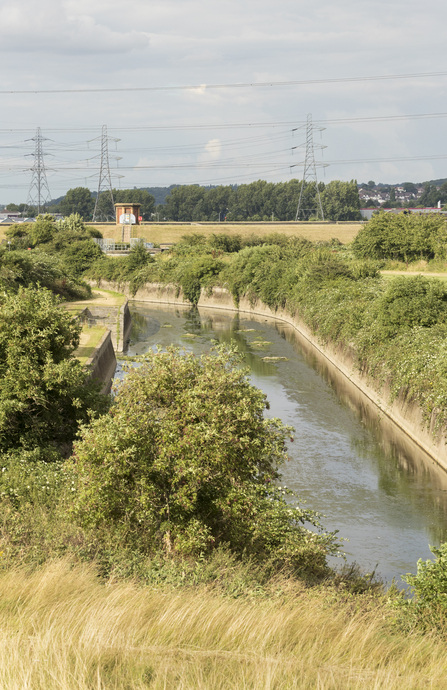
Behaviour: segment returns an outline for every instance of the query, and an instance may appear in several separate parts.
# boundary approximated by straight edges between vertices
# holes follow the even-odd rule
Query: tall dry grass
[[[364,611],[348,604],[342,607],[325,594],[299,590],[275,600],[233,600],[209,592],[189,589],[161,591],[124,583],[101,583],[90,566],[70,566],[68,561],[56,561],[28,574],[22,568],[0,572],[0,689],[5,690],[80,690],[164,688],[229,690],[296,688],[313,690],[396,689],[447,688],[447,659],[443,643],[435,638],[398,634],[388,626],[383,605]]]

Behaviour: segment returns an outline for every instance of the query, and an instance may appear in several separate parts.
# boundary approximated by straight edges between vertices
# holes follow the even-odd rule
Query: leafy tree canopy
[[[336,221],[343,220],[361,220],[360,208],[357,181],[346,182],[335,180],[326,185],[321,195],[324,214],[325,218]]]
[[[106,410],[106,397],[99,394],[97,384],[88,380],[88,376],[80,362],[71,356],[79,343],[80,325],[71,315],[60,307],[59,299],[46,289],[20,288],[17,293],[7,293],[0,296],[0,452],[15,448],[32,449],[38,446],[55,445],[61,449],[69,448],[77,432],[79,423],[87,421],[89,408],[97,412]]]
[[[82,187],[78,187],[69,190],[59,205],[60,213],[66,216],[77,213],[85,220],[91,219],[95,203],[95,200],[90,190]]]
[[[335,550],[334,534],[319,533],[317,515],[285,500],[286,491],[278,487],[278,468],[286,458],[285,438],[292,432],[278,420],[264,418],[265,395],[249,383],[247,370],[241,368],[241,357],[237,350],[218,347],[215,351],[199,357],[170,348],[165,352],[149,352],[143,366],[129,374],[119,389],[110,413],[96,420],[82,431],[82,439],[76,443],[73,461],[79,476],[75,513],[85,526],[116,530],[121,538],[149,552],[161,551],[195,556],[209,552],[222,544],[227,544],[234,552],[293,566],[296,571],[320,575],[326,571],[326,554]],[[311,532],[303,526],[306,521],[318,528]]]

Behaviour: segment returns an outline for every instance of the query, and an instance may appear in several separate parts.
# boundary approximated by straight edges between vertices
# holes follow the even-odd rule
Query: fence
[[[131,238],[129,243],[118,242],[113,239],[101,238],[93,238],[94,242],[98,244],[98,245],[104,253],[112,252],[117,251],[129,251],[136,243],[142,242],[145,248],[148,250],[153,248],[153,243],[146,242],[145,240],[138,238]]]

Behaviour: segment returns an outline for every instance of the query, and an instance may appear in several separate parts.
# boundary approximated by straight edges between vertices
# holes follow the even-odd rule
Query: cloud
[[[221,150],[221,141],[217,138],[209,140],[205,147],[205,151],[208,153],[202,158],[207,159],[216,160],[220,158]]]
[[[149,44],[148,35],[125,24],[125,29],[114,30],[107,23],[107,14],[96,20],[93,14],[80,12],[76,6],[56,0],[44,0],[39,5],[30,0],[22,0],[18,3],[8,0],[0,7],[0,25],[2,29],[2,39],[0,43],[0,51],[4,52],[68,54],[123,53],[146,48]]]

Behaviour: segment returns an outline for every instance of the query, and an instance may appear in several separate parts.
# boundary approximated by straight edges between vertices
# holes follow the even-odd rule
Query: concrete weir
[[[422,409],[417,403],[400,396],[390,403],[390,389],[385,385],[379,392],[375,389],[365,373],[360,372],[355,365],[355,354],[352,349],[338,345],[322,344],[303,322],[282,310],[274,311],[259,301],[253,303],[244,298],[240,300],[239,308],[235,306],[231,295],[226,289],[214,288],[210,294],[203,290],[198,306],[209,307],[273,318],[289,324],[324,358],[334,367],[363,395],[376,406],[378,414],[384,415],[394,422],[410,439],[447,472],[447,437],[445,428],[436,431],[436,413],[432,414],[429,426],[425,423]],[[106,289],[119,291],[138,301],[187,306],[180,291],[175,285],[147,284],[131,297],[127,286],[102,281],[100,286]]]

